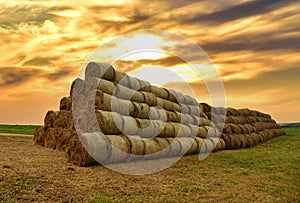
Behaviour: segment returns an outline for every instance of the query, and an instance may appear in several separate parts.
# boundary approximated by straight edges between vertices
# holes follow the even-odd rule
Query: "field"
[[[27,134],[32,135],[34,132],[37,126],[35,125],[8,125],[0,124],[0,133],[6,133],[23,134]]]
[[[300,186],[300,129],[286,129],[288,135],[279,137],[249,149],[220,151],[212,154],[205,160],[199,161],[197,155],[184,157],[172,167],[157,173],[149,175],[135,176],[123,175],[100,166],[84,167],[77,167],[67,162],[64,153],[41,147],[33,144],[32,138],[22,137],[0,137],[0,151],[1,155],[0,164],[0,201],[5,202],[300,202],[299,190]]]

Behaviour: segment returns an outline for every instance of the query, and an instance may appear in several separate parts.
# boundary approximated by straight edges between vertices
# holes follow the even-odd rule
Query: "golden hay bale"
[[[190,112],[189,106],[182,103],[180,105],[182,115],[183,114],[189,114]]]
[[[250,116],[255,117],[257,117],[258,116],[257,111],[253,110],[250,110]]]
[[[181,137],[192,137],[192,132],[190,127],[186,125],[179,123],[170,123],[173,125],[174,131],[174,136]]]
[[[154,120],[159,120],[166,121],[168,120],[167,115],[166,111],[167,113],[167,111],[162,108],[158,107],[150,107],[149,118],[149,119]]]
[[[96,117],[100,128],[104,134],[114,134],[116,135],[121,134],[121,130],[119,130],[123,128],[123,120],[121,115],[115,112],[110,112],[98,110],[96,112],[95,110]],[[90,120],[94,117],[92,117],[88,119]]]
[[[119,110],[117,112],[121,114],[121,115],[130,116],[134,116],[135,112],[135,108],[133,102],[121,99],[117,99],[116,97],[111,97],[113,98],[112,101],[113,99],[112,106],[114,108]],[[116,102],[113,101],[115,100]]]
[[[71,97],[63,97],[62,99],[61,97],[59,108],[59,110],[65,110],[70,111],[72,106],[72,104]]]
[[[138,136],[124,136],[129,140],[130,144],[130,154],[135,155],[145,155],[145,146],[143,140]],[[131,157],[131,160],[133,160],[137,157],[132,156],[134,157]]]
[[[107,135],[106,137],[108,141],[110,144],[109,151],[111,151],[107,154],[109,154],[109,159],[108,163],[112,163],[121,162],[128,160],[130,152],[130,143],[128,139],[123,135],[119,136],[115,135]]]
[[[205,114],[209,112],[211,112],[212,107],[208,104],[206,103],[199,103],[199,107],[203,109],[203,111]]]
[[[181,114],[179,112],[167,111],[166,110],[167,117],[167,121],[170,122],[180,122],[181,120]]]
[[[192,115],[186,114],[181,114],[181,123],[186,124],[195,124],[197,123],[193,123],[195,122],[194,117],[190,116]]]
[[[44,146],[48,148],[54,149],[56,148],[57,134],[57,129],[55,128],[47,128],[49,129],[45,130],[44,137]]]
[[[178,137],[177,139],[171,138],[166,137],[165,139],[167,139],[170,144],[169,147],[170,145],[170,152],[169,156],[172,157],[180,155],[181,151],[181,145],[179,141],[178,142]]]
[[[121,85],[128,87],[129,85],[129,81],[128,77],[130,77],[124,72],[120,72],[116,70],[115,69],[115,74],[114,81],[116,84]]]
[[[193,153],[195,154],[200,153],[201,149],[203,145],[204,139],[199,137],[195,137],[194,139],[197,145],[197,148],[195,152]]]
[[[144,101],[144,97],[142,93],[135,90],[130,89],[127,87],[121,85],[117,85],[116,88],[116,92],[115,90],[114,96],[115,96],[121,99],[129,100],[141,103],[145,102]]]
[[[72,98],[73,94],[77,95],[86,93],[85,92],[85,81],[79,78],[77,78],[72,82],[70,90],[70,95]],[[76,91],[76,92],[73,91],[77,90]]]
[[[152,94],[154,93],[148,92],[143,91],[141,92],[144,97],[144,102],[150,106],[156,106],[157,104],[157,99],[156,95]]]
[[[140,82],[138,78],[129,76],[129,88],[133,89],[134,90],[140,90],[141,86],[140,87]]]
[[[44,146],[44,134],[45,132],[44,127],[40,126],[39,126],[35,129],[34,136],[34,143],[41,146]]]
[[[222,134],[220,138],[223,140],[224,140],[225,144],[225,149],[232,149],[232,146],[231,143],[232,145],[231,138],[229,135],[230,134]]]
[[[111,65],[102,63],[91,62],[86,66],[85,73],[85,79],[88,80],[93,77],[99,78],[103,78],[104,79],[113,81],[115,77],[115,71],[113,67]]]
[[[141,137],[146,138],[150,138],[155,136],[162,132],[164,128],[164,122],[159,120],[155,120],[141,119],[136,118],[136,120],[138,128],[138,135]]]
[[[60,151],[64,151],[66,148],[66,146],[69,141],[75,132],[73,132],[70,130],[69,129],[57,128],[56,132],[57,134],[56,146],[55,148]]]
[[[259,138],[257,134],[256,133],[252,133],[250,134],[253,144],[253,146],[258,144],[259,142]]]
[[[250,109],[246,108],[242,108],[244,109],[239,109],[240,114],[243,116],[250,116],[251,114],[251,113]]]
[[[147,92],[151,92],[151,86],[149,82],[148,81],[140,80],[139,79],[141,89],[139,90]]]
[[[155,96],[156,94],[156,97],[166,100],[168,99],[169,95],[168,91],[164,88],[159,87],[154,85],[151,85],[151,91]]]
[[[194,125],[190,124],[187,124],[187,125],[190,129],[191,133],[190,137],[194,137],[198,136],[199,126]]]
[[[49,128],[53,128],[54,126],[54,124],[58,114],[58,111],[55,111],[51,110],[47,112],[45,117],[44,120],[44,125],[45,129]]]
[[[206,127],[205,126],[203,127],[198,127],[197,137],[205,138],[208,132]]]
[[[175,130],[173,125],[171,124],[173,123],[167,122],[164,123],[164,128],[158,135],[158,137],[173,137],[177,136],[175,134]]]
[[[206,126],[210,126],[211,124],[210,120],[209,120],[205,118],[200,117],[199,122],[199,126],[203,126],[201,127]]]
[[[180,150],[181,150],[179,154],[179,155],[183,155],[188,154],[186,155],[193,154],[196,150],[197,152],[197,144],[194,140],[193,138],[185,137],[181,137],[176,139],[179,141],[180,145]],[[196,145],[194,144],[195,142],[196,144]]]
[[[159,145],[160,146],[160,150],[159,157],[162,158],[166,158],[170,156],[171,147],[168,145],[170,145],[169,141],[165,138],[156,138],[158,137],[154,138]]]
[[[195,106],[197,106],[199,109],[198,105],[198,101],[194,98],[188,95],[184,95],[184,103],[188,105]]]
[[[144,159],[154,158],[159,157],[159,154],[158,153],[161,149],[159,144],[156,139],[142,139],[144,143],[145,149],[145,155],[151,155],[153,156],[145,156]],[[154,153],[155,155],[154,157],[153,155]]]
[[[97,89],[102,91],[103,92],[108,94],[113,95],[116,88],[115,84],[112,82],[107,80],[96,78],[90,78],[86,83],[85,87],[85,91],[86,93],[95,91]]]
[[[127,135],[138,135],[139,131],[137,122],[135,118],[128,116],[122,116],[123,123],[122,126],[121,132]]]
[[[142,103],[133,102],[134,110],[134,112],[133,117],[137,118],[141,118],[148,119],[149,117],[150,112],[150,108],[149,105]]]
[[[58,112],[55,120],[53,126],[55,128],[59,128],[72,129],[73,125],[73,120],[72,113],[69,111],[68,111],[63,110]]]

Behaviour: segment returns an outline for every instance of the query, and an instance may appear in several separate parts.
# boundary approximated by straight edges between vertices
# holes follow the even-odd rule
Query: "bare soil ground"
[[[205,161],[199,161],[197,156],[186,156],[171,167],[155,174],[139,176],[124,175],[110,170],[102,166],[78,167],[68,163],[64,153],[35,145],[31,138],[21,137],[0,137],[0,201],[5,202],[299,202],[299,155],[294,155],[299,153],[299,136],[283,136],[250,149],[230,151],[223,151],[211,154]]]

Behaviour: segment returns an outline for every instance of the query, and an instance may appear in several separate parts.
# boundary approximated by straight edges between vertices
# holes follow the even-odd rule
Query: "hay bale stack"
[[[50,148],[65,151],[70,162],[80,166],[93,165],[99,163],[112,163],[128,161],[171,157],[227,149],[234,149],[250,147],[284,133],[270,115],[255,110],[213,107],[205,103],[198,103],[196,99],[188,95],[184,95],[178,91],[152,85],[148,82],[115,70],[111,65],[91,62],[86,67],[84,80],[77,78],[72,82],[69,96],[61,98],[58,111],[48,111],[44,120],[44,126],[37,127],[34,138],[36,144]]]

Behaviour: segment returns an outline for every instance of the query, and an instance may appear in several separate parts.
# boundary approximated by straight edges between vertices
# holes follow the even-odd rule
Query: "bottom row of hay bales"
[[[162,137],[158,137],[147,139],[138,136],[118,135],[105,135],[99,132],[89,133],[83,133],[78,136],[75,130],[59,128],[49,128],[45,130],[44,127],[40,126],[36,130],[34,138],[35,143],[48,148],[56,149],[61,151],[65,151],[69,162],[81,166],[94,165],[100,163],[114,163],[128,161],[164,158],[195,154],[221,150],[226,148],[224,140],[216,137],[206,138],[194,137],[180,137],[176,138]]]

